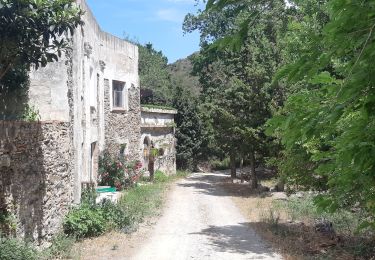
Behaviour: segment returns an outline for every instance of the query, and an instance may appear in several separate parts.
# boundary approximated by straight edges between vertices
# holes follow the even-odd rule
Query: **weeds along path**
[[[129,259],[149,260],[210,259],[283,259],[276,253],[266,244],[260,238],[254,231],[233,203],[228,194],[216,184],[228,176],[210,173],[192,175],[186,179],[178,181],[171,191],[163,214],[147,239],[137,249]]]

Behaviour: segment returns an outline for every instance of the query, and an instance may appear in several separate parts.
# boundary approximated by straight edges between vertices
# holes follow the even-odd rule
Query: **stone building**
[[[141,137],[143,148],[143,164],[146,170],[150,171],[152,166],[149,163],[151,154],[154,150],[155,159],[153,167],[155,171],[159,170],[169,175],[176,173],[176,149],[175,130],[174,115],[178,113],[175,109],[159,108],[154,108],[143,106],[141,109],[141,116],[142,120],[141,129]]]
[[[60,60],[36,71],[30,72],[30,84],[27,92],[0,93],[1,97],[0,113],[3,119],[0,123],[0,213],[10,212],[16,216],[17,228],[15,232],[18,236],[42,242],[49,239],[59,230],[63,218],[73,203],[79,203],[82,189],[87,185],[96,185],[99,154],[106,149],[114,156],[124,153],[132,160],[142,160],[143,144],[142,133],[147,134],[146,125],[141,131],[141,113],[138,68],[138,50],[137,46],[102,31],[84,0],[76,0],[85,12],[84,18],[85,26],[76,30],[72,40],[72,49]],[[33,123],[16,121],[17,114],[24,110],[26,105],[38,111],[41,121]]]

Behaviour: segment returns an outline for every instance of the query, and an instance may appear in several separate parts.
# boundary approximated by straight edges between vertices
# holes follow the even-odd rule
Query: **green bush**
[[[133,186],[139,180],[143,173],[142,167],[142,163],[139,161],[128,161],[125,157],[119,158],[113,158],[106,150],[99,159],[99,166],[98,181],[99,185],[103,186],[107,186],[116,187],[117,190],[120,191]],[[125,149],[124,147],[121,147],[121,151]]]
[[[332,222],[334,227],[337,232],[348,235],[352,235],[356,233],[360,224],[362,217],[360,212],[352,212],[342,209],[338,210],[333,213],[321,211],[314,202],[314,196],[310,195],[307,195],[302,198],[294,198],[289,200],[285,202],[281,202],[281,207],[286,208],[289,216],[293,220],[300,220],[309,221],[313,223],[316,219],[324,219],[330,222]]]
[[[63,225],[65,234],[79,238],[91,237],[100,235],[109,230],[120,229],[130,225],[130,218],[126,212],[125,208],[106,200],[99,204],[95,203],[96,194],[95,190],[88,189],[83,192],[81,205],[77,208],[72,209],[66,217]]]
[[[223,159],[225,160],[215,160],[211,161],[211,166],[213,170],[223,170],[230,169],[230,159],[228,158]]]
[[[121,229],[125,227],[129,226],[132,224],[130,218],[125,210],[125,208],[120,206],[120,205],[112,203],[111,201],[104,201],[98,206],[102,212],[105,220],[106,222],[106,228],[107,230],[116,229]]]
[[[40,258],[38,253],[37,250],[30,245],[16,239],[9,239],[0,237],[0,259],[3,260],[33,260],[37,260]]]
[[[103,212],[100,208],[89,206],[91,205],[83,204],[80,207],[72,209],[66,217],[64,221],[63,226],[65,234],[77,237],[78,238],[92,237],[97,236],[103,234],[106,230],[106,221]]]
[[[143,222],[144,218],[148,216],[154,215],[158,210],[162,204],[162,200],[164,188],[164,183],[155,183],[151,184],[138,186],[127,191],[121,199],[118,205],[126,210],[131,221],[132,225]]]
[[[157,170],[154,175],[154,181],[158,183],[163,183],[168,181],[169,179],[169,177],[163,172],[159,170]]]

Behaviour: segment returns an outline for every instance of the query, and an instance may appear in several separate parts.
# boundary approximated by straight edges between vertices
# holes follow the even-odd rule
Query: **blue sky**
[[[183,20],[185,15],[190,12],[194,13],[203,6],[195,6],[195,0],[86,0],[103,30],[122,38],[126,35],[132,39],[136,39],[143,44],[149,42],[153,43],[155,49],[160,50],[168,57],[169,62],[173,62],[178,59],[186,57],[199,49],[199,35],[197,32],[183,36],[182,26]]]

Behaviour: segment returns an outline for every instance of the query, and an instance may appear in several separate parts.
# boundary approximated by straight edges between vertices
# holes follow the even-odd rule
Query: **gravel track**
[[[280,255],[274,252],[250,227],[246,220],[236,207],[227,193],[215,184],[224,180],[227,176],[222,174],[206,173],[196,173],[187,178],[176,183],[171,191],[162,216],[149,235],[130,258],[136,260],[158,260],[215,259],[283,259]]]

